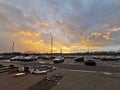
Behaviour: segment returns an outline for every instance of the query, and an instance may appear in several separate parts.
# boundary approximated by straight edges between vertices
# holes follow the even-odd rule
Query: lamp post
[[[14,51],[14,42],[13,40],[12,49],[12,54]]]
[[[90,48],[89,47],[89,36],[86,41],[87,41],[87,52],[89,53]]]

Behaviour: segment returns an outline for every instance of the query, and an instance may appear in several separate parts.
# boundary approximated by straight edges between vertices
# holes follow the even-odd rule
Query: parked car
[[[41,55],[41,59],[45,60],[49,60],[51,57],[47,55]]]
[[[41,71],[37,69],[35,70],[31,73],[36,74],[46,74],[47,72],[48,71],[44,70]]]
[[[76,62],[84,62],[84,57],[77,57],[73,60]]]
[[[91,56],[85,56],[84,59],[84,63],[85,65],[96,66],[96,64],[95,59]]]
[[[102,61],[110,61],[110,56],[101,56],[100,59]]]
[[[26,61],[27,62],[32,61],[36,61],[38,58],[38,56],[30,55],[28,56],[16,56],[10,59],[12,61]]]
[[[9,60],[13,61],[18,60],[19,56],[14,56],[16,57],[13,57]]]
[[[110,59],[110,61],[119,61],[119,57],[117,56],[111,56]]]
[[[64,57],[58,56],[60,57],[56,57],[53,61],[55,62],[53,63],[59,63],[64,62]]]

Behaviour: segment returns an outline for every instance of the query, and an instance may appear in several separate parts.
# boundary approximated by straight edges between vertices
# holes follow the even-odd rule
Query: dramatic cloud
[[[15,51],[19,51],[23,52],[27,51],[42,52],[50,52],[50,49],[51,37],[53,37],[53,48],[54,52],[60,52],[62,48],[63,53],[64,52],[72,52],[87,51],[89,47],[90,51],[99,50],[119,50],[120,48],[120,12],[119,7],[120,9],[120,4],[119,0],[100,0],[102,1],[96,0],[28,0],[0,0],[0,52],[5,52],[10,51],[11,46],[13,41],[15,42]]]

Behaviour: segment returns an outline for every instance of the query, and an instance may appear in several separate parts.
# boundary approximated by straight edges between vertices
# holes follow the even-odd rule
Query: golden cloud
[[[45,45],[43,40],[39,38],[41,37],[40,36],[41,34],[39,32],[31,30],[23,30],[25,31],[15,32],[13,35],[16,40],[14,41],[20,42],[20,43],[25,45],[25,47],[28,46],[30,52],[31,51],[46,51],[42,49],[45,49],[46,45]],[[24,46],[23,47],[24,49]]]
[[[41,52],[45,53],[49,53],[51,51],[50,48],[50,44],[46,44],[46,43],[41,37],[40,39],[41,34],[39,32],[30,30],[25,30],[27,31],[23,30],[25,31],[19,31],[21,32],[14,33],[14,36],[19,43],[21,43],[21,46],[26,49],[23,50],[28,51]],[[96,46],[95,46],[91,44],[91,40],[88,41],[86,40],[79,42],[77,42],[75,46],[74,44],[68,46],[64,45],[65,44],[56,39],[54,39],[53,44],[53,53],[60,53],[62,49],[63,54],[64,53],[69,53],[73,51],[77,51],[75,50],[79,51],[81,50],[86,51],[88,50],[88,46],[90,49],[90,50],[94,50],[98,49],[97,50],[101,48]],[[94,35],[98,35],[98,36],[101,34],[97,33],[99,34],[94,33]],[[88,45],[89,42],[89,46]]]
[[[109,40],[113,37],[110,37],[111,33],[110,32],[106,32],[108,33],[102,35],[103,38],[107,40]]]
[[[95,36],[96,39],[98,37],[101,36],[101,33],[95,32],[94,31],[91,35],[91,36]]]
[[[120,27],[114,27],[110,29],[110,32],[113,32],[120,31]]]
[[[26,29],[26,30],[18,32],[17,32],[13,34],[14,38],[16,38],[16,40],[14,41],[21,43],[21,45],[24,49],[26,47],[25,51],[29,51],[40,52],[49,53],[51,51],[50,48],[51,47],[49,43],[48,45],[41,37],[40,39],[41,34],[39,32],[31,30]],[[53,53],[60,53],[60,49],[63,49],[61,50],[65,53],[71,52],[70,51],[69,47],[63,45],[65,44],[62,43],[58,40],[54,40],[53,51]]]
[[[24,38],[36,38],[40,37],[41,33],[33,30],[31,29],[25,29],[23,30],[18,32],[14,32],[13,35],[13,36],[21,38],[21,37]]]
[[[110,36],[108,35],[103,35],[102,37],[107,40],[110,40]]]

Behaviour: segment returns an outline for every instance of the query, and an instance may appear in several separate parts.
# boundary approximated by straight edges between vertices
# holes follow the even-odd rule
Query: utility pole
[[[61,55],[63,51],[61,47],[60,51]]]
[[[90,50],[89,45],[89,39],[88,37],[87,42],[88,52],[89,54],[89,48]]]
[[[89,52],[89,43],[88,45],[88,54]]]
[[[53,36],[51,36],[51,55],[53,52]]]

